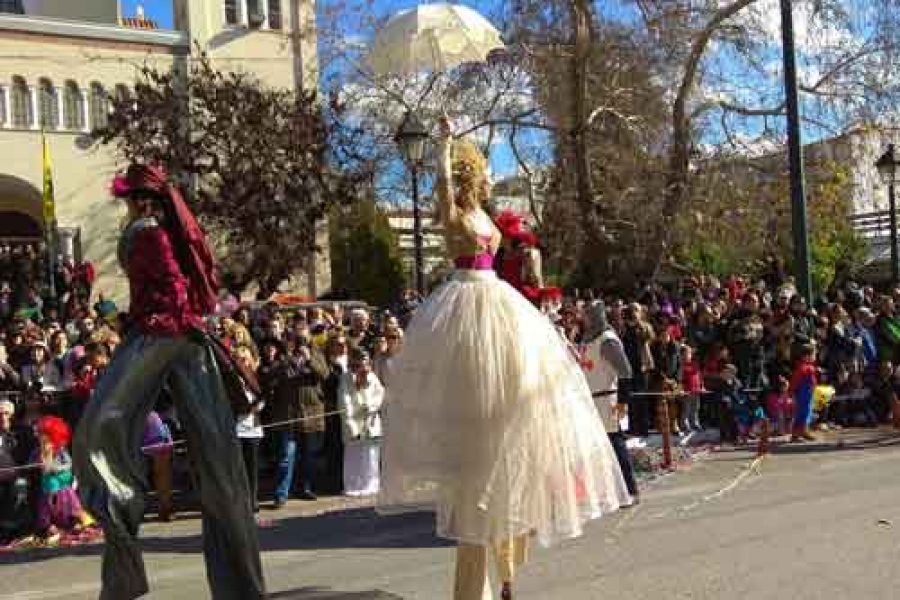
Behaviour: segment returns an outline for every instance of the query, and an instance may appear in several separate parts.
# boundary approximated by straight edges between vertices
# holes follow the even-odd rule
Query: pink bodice
[[[454,264],[457,269],[474,270],[493,270],[494,255],[489,249],[482,252],[474,255],[459,256],[455,259]],[[478,240],[489,247],[492,236],[478,236]]]
[[[478,270],[489,270],[493,269],[494,256],[489,251],[475,255],[457,257],[455,260],[455,266],[457,269]]]

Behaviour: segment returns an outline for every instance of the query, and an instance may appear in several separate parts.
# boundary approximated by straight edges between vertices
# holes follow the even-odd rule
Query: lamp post
[[[429,133],[415,113],[408,110],[396,134],[395,139],[402,151],[411,175],[412,181],[415,281],[416,289],[420,295],[424,294],[424,275],[423,240],[418,181],[418,173],[424,157],[426,141],[429,137]]]
[[[896,286],[900,281],[900,258],[898,258],[897,227],[895,192],[895,187],[900,179],[900,165],[895,154],[895,145],[889,144],[886,152],[875,163],[882,180],[888,187],[890,230],[891,283]]]
[[[789,156],[790,186],[791,194],[795,273],[799,293],[807,302],[811,302],[811,274],[807,222],[807,214],[804,179],[804,166],[803,162],[795,47],[793,25],[792,0],[781,0],[782,34]]]

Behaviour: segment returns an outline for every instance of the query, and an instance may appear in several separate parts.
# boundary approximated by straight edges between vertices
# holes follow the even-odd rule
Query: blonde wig
[[[485,156],[472,142],[465,140],[459,140],[453,143],[452,152],[452,172],[456,189],[455,203],[461,209],[465,210],[487,205],[489,197],[489,184],[487,176],[488,162]]]

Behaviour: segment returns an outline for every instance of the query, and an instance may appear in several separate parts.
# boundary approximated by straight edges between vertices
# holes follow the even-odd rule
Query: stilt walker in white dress
[[[595,407],[583,371],[547,318],[492,270],[493,257],[502,237],[482,207],[489,194],[484,156],[469,142],[451,143],[450,123],[445,117],[441,125],[436,189],[449,252],[455,260],[455,273],[419,307],[408,328],[385,401],[382,479],[378,506],[381,513],[434,509],[438,536],[458,541],[455,600],[481,600],[493,597],[488,587],[488,552],[495,554],[502,598],[511,599],[516,569],[525,561],[528,537],[534,536],[544,545],[581,535],[585,523],[630,501],[617,461]]]

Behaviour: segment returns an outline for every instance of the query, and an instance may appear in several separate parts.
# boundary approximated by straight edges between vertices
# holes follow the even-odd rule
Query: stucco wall
[[[69,27],[64,22],[46,23],[54,34],[41,33],[43,25],[26,18],[8,19],[0,25],[0,55],[6,57],[0,64],[0,86],[8,86],[13,76],[21,76],[32,86],[41,78],[49,78],[58,89],[70,80],[77,83],[88,101],[90,83],[97,81],[110,91],[118,84],[133,85],[138,70],[146,63],[166,69],[187,52],[184,42],[164,41],[174,33],[130,32],[121,28],[95,26],[81,38],[55,34],[59,28]],[[107,193],[108,182],[118,166],[112,149],[99,147],[84,149],[79,143],[80,132],[56,131],[47,133],[52,155],[58,222],[61,227],[80,227],[84,256],[98,265],[98,288],[127,306],[127,286],[115,258],[116,240],[124,211]],[[297,69],[313,69],[304,78],[304,83],[315,82],[315,37],[302,41],[291,38],[293,20],[305,20],[314,27],[313,0],[283,0],[284,31],[223,30],[224,15],[221,0],[175,0],[176,20],[182,23],[189,20],[198,28],[190,31],[191,38],[201,39],[220,69],[239,69],[256,73],[267,85],[290,88],[298,84]],[[0,173],[29,182],[38,193],[42,186],[41,143],[39,131],[7,128],[0,128]],[[315,264],[315,276],[307,279],[311,292],[321,294],[330,289],[330,262],[327,253],[308,261]],[[83,1],[44,0],[57,6],[85,5]],[[320,227],[320,245],[327,249],[327,226]],[[301,59],[295,56],[293,48],[304,48],[310,53]],[[79,8],[77,12],[83,21],[89,19]],[[93,4],[100,8],[106,0],[97,0]]]
[[[58,222],[61,227],[81,227],[84,256],[97,265],[99,274],[98,287],[119,300],[127,300],[127,288],[115,261],[115,240],[123,213],[120,206],[110,199],[107,190],[109,179],[116,169],[116,162],[112,149],[99,147],[81,149],[77,143],[80,133],[59,131],[47,133],[52,158]],[[0,84],[7,85],[12,76],[22,76],[32,86],[42,77],[48,78],[58,87],[68,80],[77,82],[85,95],[91,83],[97,81],[110,91],[117,84],[133,84],[138,66],[148,63],[164,66],[172,64],[175,58],[170,49],[148,45],[73,39],[2,31],[0,35],[0,54],[7,57],[0,65]],[[39,191],[42,187],[42,158],[40,133],[35,130],[2,129],[0,133],[0,154],[3,158],[2,172],[29,182]],[[34,60],[34,56],[46,56],[46,60]]]
[[[268,0],[281,2],[283,30],[254,29],[244,26],[230,26],[226,24],[222,3],[216,0],[175,0],[175,28],[190,32],[191,42],[196,43],[211,56],[221,70],[234,70],[255,73],[266,85],[283,88],[292,88],[299,85],[311,90],[316,84],[318,71],[315,29],[315,2],[311,0]]]

